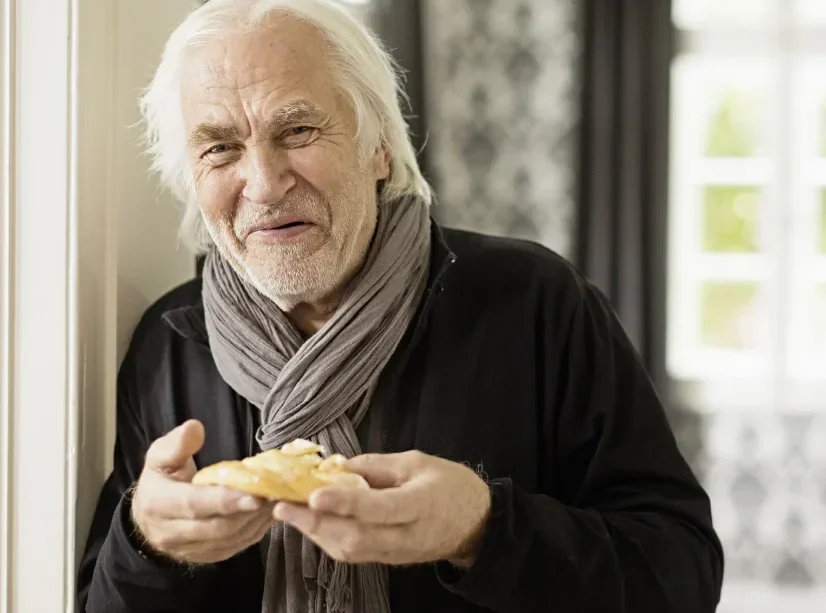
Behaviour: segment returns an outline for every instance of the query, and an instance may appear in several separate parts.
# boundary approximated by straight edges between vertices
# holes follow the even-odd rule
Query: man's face
[[[235,34],[190,51],[184,65],[182,84],[183,113],[196,192],[206,225],[218,249],[234,268],[285,309],[300,303],[320,301],[339,290],[356,273],[368,249],[377,219],[376,182],[388,176],[389,160],[382,150],[359,159],[353,111],[334,85],[322,35],[310,25],[287,17],[254,33]]]

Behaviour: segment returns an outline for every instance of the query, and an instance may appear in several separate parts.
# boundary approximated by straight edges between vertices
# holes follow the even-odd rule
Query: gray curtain
[[[584,37],[581,142],[579,164],[579,197],[576,260],[586,275],[608,295],[660,390],[665,393],[667,382],[665,370],[665,299],[669,106],[669,91],[672,36],[670,0],[624,0],[613,2],[601,0],[583,0]]]
[[[583,33],[582,80],[576,249],[573,258],[583,272],[609,297],[667,407],[669,417],[683,453],[701,479],[705,477],[704,451],[708,422],[690,407],[680,406],[666,371],[666,291],[670,75],[673,41],[670,0],[624,0],[613,2],[582,0]]]
[[[419,155],[419,162],[426,175],[429,167],[428,152],[426,145],[427,110],[425,100],[423,61],[423,39],[422,8],[420,0],[373,0],[375,5],[370,12],[370,25],[379,35],[392,52],[396,60],[405,72],[405,90],[410,103],[409,108],[405,109],[413,144]]]

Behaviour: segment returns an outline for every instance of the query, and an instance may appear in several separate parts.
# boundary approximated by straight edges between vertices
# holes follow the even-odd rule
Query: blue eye
[[[217,145],[209,149],[207,153],[210,154],[219,154],[227,152],[230,148],[226,145]]]
[[[299,135],[304,133],[312,129],[313,128],[311,128],[307,126],[297,126],[299,127],[295,127],[290,130],[291,135]]]

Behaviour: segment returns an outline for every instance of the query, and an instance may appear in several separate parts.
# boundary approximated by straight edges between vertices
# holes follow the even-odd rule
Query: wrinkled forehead
[[[286,100],[297,98],[309,99],[324,108],[334,104],[337,92],[332,74],[326,42],[322,33],[313,25],[293,17],[283,17],[279,19],[270,19],[267,23],[252,30],[244,29],[229,30],[194,45],[187,50],[183,59],[181,84],[184,107],[193,104],[225,103],[228,98],[236,98],[247,104],[275,103],[280,99]]]

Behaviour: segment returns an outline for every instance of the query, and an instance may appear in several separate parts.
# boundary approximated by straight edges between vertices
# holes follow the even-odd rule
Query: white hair
[[[317,26],[330,47],[328,53],[339,89],[349,100],[356,119],[356,139],[360,155],[367,155],[382,147],[390,153],[390,173],[382,188],[381,199],[385,201],[416,194],[430,206],[433,197],[431,188],[419,168],[400,103],[408,101],[402,87],[399,67],[375,35],[333,0],[211,0],[190,13],[168,39],[154,78],[140,99],[147,149],[152,161],[152,170],[159,173],[162,182],[185,206],[179,233],[180,240],[195,252],[204,252],[212,243],[199,209],[187,152],[187,140],[183,118],[180,87],[183,62],[187,49],[195,45],[219,38],[232,29],[261,27],[269,15],[278,10]]]

